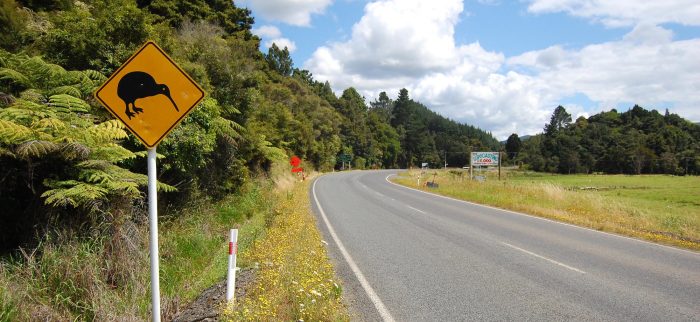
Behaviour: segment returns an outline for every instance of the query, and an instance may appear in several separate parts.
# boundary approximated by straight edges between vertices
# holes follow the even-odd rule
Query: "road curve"
[[[377,321],[493,321],[591,320],[602,321],[700,321],[700,254],[582,228],[516,213],[440,197],[393,184],[386,179],[395,170],[334,173],[317,178],[310,193],[320,227],[329,246],[329,252],[344,283],[344,295],[356,320]]]

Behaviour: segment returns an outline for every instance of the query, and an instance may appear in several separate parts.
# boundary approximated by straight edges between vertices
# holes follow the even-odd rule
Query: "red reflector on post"
[[[229,255],[232,255],[233,253],[233,242],[229,242],[229,252],[228,250]]]

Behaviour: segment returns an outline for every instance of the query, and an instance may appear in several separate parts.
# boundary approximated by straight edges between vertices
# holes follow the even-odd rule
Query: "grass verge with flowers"
[[[253,263],[257,268],[257,281],[247,292],[246,297],[224,309],[223,316],[225,320],[269,321],[273,320],[286,321],[348,321],[350,316],[341,301],[342,288],[339,281],[335,279],[334,272],[311,211],[308,193],[310,180],[302,182],[287,183],[285,187],[278,187],[278,197],[274,202],[275,215],[265,237],[255,241],[252,247],[241,252],[240,258]]]
[[[503,180],[499,181],[495,172],[490,171],[478,173],[487,179],[482,182],[469,179],[465,170],[429,170],[421,175],[421,171],[414,170],[403,172],[392,180],[396,183],[460,199],[539,216],[594,229],[633,237],[694,250],[700,250],[700,205],[697,201],[697,196],[700,191],[700,178],[691,176],[681,177],[658,175],[629,176],[621,175],[562,175],[512,171],[504,171]],[[426,188],[425,180],[438,182],[438,188]],[[422,184],[418,185],[419,176]]]
[[[21,252],[21,257],[0,258],[0,322],[13,321],[149,321],[151,299],[149,285],[148,238],[147,222],[142,218],[138,223],[128,220],[115,228],[111,238],[78,238],[59,232],[45,237],[36,249]],[[161,211],[160,232],[161,307],[163,320],[171,320],[177,312],[194,299],[205,289],[225,278],[228,244],[228,228],[239,228],[239,246],[242,251],[252,246],[253,241],[265,235],[267,219],[273,215],[269,200],[274,197],[273,184],[268,178],[261,178],[249,183],[238,193],[216,202],[204,197],[179,212]],[[133,216],[144,216],[142,209],[135,209]],[[241,260],[241,265],[250,265]]]

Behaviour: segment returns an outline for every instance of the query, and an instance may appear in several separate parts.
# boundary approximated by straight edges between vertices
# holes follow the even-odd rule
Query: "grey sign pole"
[[[158,232],[157,213],[157,207],[156,156],[156,147],[148,149],[147,163],[148,165],[148,198],[149,220],[149,231],[151,275],[152,309],[152,321],[156,322],[160,322],[160,313],[159,272]]]

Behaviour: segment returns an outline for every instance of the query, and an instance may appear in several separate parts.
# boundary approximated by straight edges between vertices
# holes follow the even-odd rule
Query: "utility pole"
[[[498,167],[498,179],[500,182],[501,178],[501,166],[502,152],[500,151],[499,150]]]
[[[446,170],[447,165],[446,152],[447,152],[445,149],[444,154],[444,169]]]

